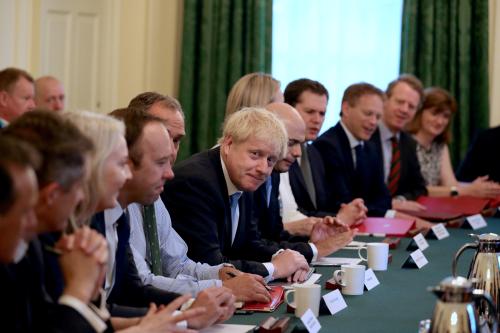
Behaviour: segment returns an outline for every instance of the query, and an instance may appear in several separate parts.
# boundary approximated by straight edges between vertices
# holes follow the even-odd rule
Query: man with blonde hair
[[[285,156],[288,138],[284,126],[278,118],[262,108],[246,108],[229,116],[225,124],[219,146],[210,150],[199,153],[180,163],[174,168],[175,178],[165,184],[165,189],[162,197],[171,215],[174,227],[189,246],[188,254],[191,259],[215,265],[228,262],[244,272],[259,274],[268,280],[287,277],[294,280],[303,280],[309,268],[305,258],[297,252],[292,250],[281,251],[278,246],[268,244],[260,239],[255,224],[252,219],[252,192],[262,185],[271,172],[276,162]]]

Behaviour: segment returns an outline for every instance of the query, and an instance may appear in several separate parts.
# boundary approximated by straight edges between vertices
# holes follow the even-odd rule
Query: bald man
[[[286,156],[275,164],[273,172],[266,181],[254,194],[254,217],[258,222],[258,227],[262,238],[272,242],[277,242],[281,248],[297,250],[310,262],[320,257],[327,256],[348,244],[352,240],[354,233],[347,225],[332,217],[319,218],[312,231],[310,237],[302,236],[293,236],[284,230],[280,210],[279,197],[280,173],[287,172],[289,168],[301,154],[301,145],[305,140],[305,124],[300,115],[294,108],[285,103],[271,103],[265,108],[277,116],[284,123],[288,136],[288,146]]]
[[[54,77],[50,76],[42,76],[35,81],[35,103],[37,108],[52,111],[59,111],[64,110],[65,106],[65,96],[64,89],[62,84],[59,80]]]

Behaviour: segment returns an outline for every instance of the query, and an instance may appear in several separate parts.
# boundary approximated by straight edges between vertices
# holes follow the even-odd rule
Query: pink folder
[[[428,209],[425,211],[416,213],[412,213],[412,215],[431,220],[449,220],[463,216],[474,215],[482,212],[482,210],[486,208],[490,200],[481,198],[464,196],[454,197],[431,197],[421,196],[416,201],[423,205]]]
[[[371,217],[366,219],[363,223],[354,227],[358,228],[358,233],[384,237],[388,236],[391,237],[403,237],[413,228],[415,221],[411,220],[390,218],[375,218]]]

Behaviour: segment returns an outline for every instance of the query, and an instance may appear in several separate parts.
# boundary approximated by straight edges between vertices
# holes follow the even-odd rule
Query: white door
[[[104,70],[106,48],[108,40],[106,16],[106,10],[109,0],[41,0],[40,31],[41,75],[53,75],[63,82],[66,92],[66,110],[84,109],[101,112],[102,103],[105,79]]]

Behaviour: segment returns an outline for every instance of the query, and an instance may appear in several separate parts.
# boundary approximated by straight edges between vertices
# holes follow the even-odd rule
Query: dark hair
[[[347,102],[351,106],[355,106],[360,98],[365,95],[375,95],[379,96],[384,101],[385,96],[382,90],[373,85],[369,83],[362,82],[360,83],[353,84],[346,88],[343,95],[342,99],[342,103]]]
[[[454,97],[445,89],[438,87],[431,87],[424,90],[424,97],[421,108],[416,113],[413,119],[407,126],[407,131],[414,134],[418,132],[422,126],[421,119],[424,111],[433,109],[438,113],[442,113],[448,110],[450,111],[452,116],[457,112],[457,103]],[[450,143],[451,139],[451,117],[444,131],[434,139],[435,142],[440,143]]]
[[[22,77],[29,81],[33,83],[34,81],[31,75],[27,72],[21,69],[10,67],[0,71],[0,91],[5,91],[9,92],[21,77]]]
[[[181,106],[177,99],[174,98],[167,95],[163,95],[155,92],[145,92],[138,95],[131,100],[128,106],[129,108],[133,108],[140,109],[148,112],[150,108],[156,103],[160,103],[163,107],[176,110],[180,112],[184,118],[184,114]]]
[[[388,98],[392,95],[394,89],[398,83],[405,83],[407,84],[414,90],[418,93],[420,98],[419,101],[419,105],[417,105],[417,110],[419,109],[423,99],[424,94],[422,82],[415,76],[411,74],[401,74],[398,78],[394,80],[389,83],[386,90],[386,94]]]
[[[130,160],[138,167],[141,163],[143,152],[137,144],[143,133],[144,127],[151,122],[160,122],[163,126],[164,122],[161,118],[151,115],[142,109],[128,107],[114,110],[109,115],[123,121],[125,125],[125,137],[128,147]]]
[[[40,157],[36,151],[30,146],[28,144],[5,135],[0,135],[0,156],[2,156],[0,163],[0,214],[6,214],[17,199],[14,187],[14,184],[11,173],[9,170],[12,166],[16,166],[25,168],[29,167],[35,169],[39,167],[40,163]]]
[[[325,95],[328,102],[329,94],[326,88],[320,82],[305,78],[301,78],[293,81],[288,84],[284,92],[284,102],[294,107],[300,102],[300,97],[303,92],[308,91],[321,96]]]
[[[52,182],[56,182],[65,190],[69,190],[74,183],[83,177],[85,168],[86,156],[94,148],[91,140],[84,135],[70,120],[66,119],[55,112],[35,110],[24,114],[17,118],[0,132],[16,139],[22,140],[32,145],[42,157],[42,163],[40,167],[36,169],[39,186],[42,187]]]

